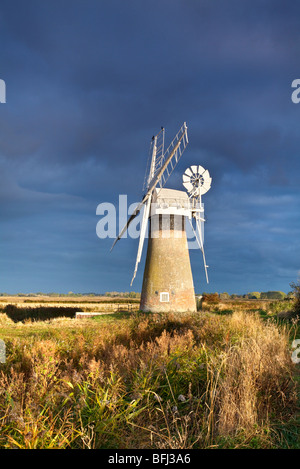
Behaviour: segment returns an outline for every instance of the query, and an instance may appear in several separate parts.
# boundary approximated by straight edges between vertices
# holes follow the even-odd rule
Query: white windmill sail
[[[148,176],[146,180],[147,186],[146,184],[147,191],[155,173],[156,161],[158,155],[163,155],[164,149],[164,128],[162,127],[160,132],[152,138],[152,142],[150,148],[152,153],[151,156],[151,161],[150,168]],[[143,247],[148,221],[152,197],[152,193],[144,205],[144,210],[142,222],[141,227],[139,243],[136,261],[134,272],[130,285],[132,286],[132,284],[136,275],[139,263],[141,258]],[[158,143],[159,138],[162,142],[163,143],[159,144]]]
[[[203,256],[203,260],[206,278],[207,283],[209,283],[208,276],[207,268],[209,267],[206,263],[204,248],[203,229],[203,225],[204,219],[200,218],[196,220],[196,229],[194,229],[194,227],[190,219],[189,221],[190,223],[196,240],[199,247],[201,251]]]
[[[182,155],[188,143],[187,128],[186,122],[184,123],[165,152],[157,144],[160,135],[162,132],[164,142],[164,128],[153,138],[152,147],[153,145],[151,164],[148,178],[147,179],[147,191],[142,200],[138,205],[117,237],[112,245],[111,250],[126,231],[133,220],[139,213],[144,204],[145,206],[141,229],[141,233],[138,250],[135,268],[132,283],[135,277],[137,270],[137,268],[141,258],[151,203],[152,194],[157,185],[163,187],[170,176]]]
[[[183,185],[189,194],[191,201],[191,207],[192,216],[195,220],[195,229],[191,220],[189,220],[197,242],[202,253],[207,284],[209,283],[207,269],[209,267],[206,262],[204,247],[204,206],[202,203],[202,195],[206,193],[210,189],[212,180],[208,170],[205,170],[201,165],[194,165],[189,168],[188,167],[183,175]]]
[[[135,267],[134,273],[131,282],[131,287],[137,272],[139,261],[140,263],[143,247],[148,221],[151,203],[152,196],[150,196],[145,205],[144,210],[143,218],[141,228],[139,243],[138,250]]]
[[[159,183],[162,189],[175,168],[185,149],[188,144],[188,140],[187,129],[186,123],[185,122],[178,132],[169,146],[161,159],[159,167],[153,177],[149,185],[149,190],[153,190]]]
[[[147,192],[150,183],[153,177],[157,171],[160,167],[160,163],[163,158],[164,154],[165,129],[162,126],[160,131],[157,135],[152,137],[152,140],[150,146],[149,152],[149,156],[146,170],[145,175],[143,187],[143,193]]]

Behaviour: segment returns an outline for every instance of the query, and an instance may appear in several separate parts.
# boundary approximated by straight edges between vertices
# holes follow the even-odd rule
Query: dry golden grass
[[[146,448],[277,447],[281,438],[278,423],[283,427],[293,421],[297,406],[295,371],[289,348],[290,332],[288,327],[280,327],[273,321],[262,320],[257,314],[238,311],[228,315],[220,315],[204,312],[195,314],[141,315],[102,317],[96,320],[57,319],[44,322],[13,323],[1,314],[0,319],[0,334],[7,344],[7,362],[0,367],[0,448]]]
[[[269,413],[275,403],[278,418],[284,412],[290,399],[296,399],[296,395],[286,393],[291,383],[292,372],[291,355],[287,343],[288,334],[274,326],[274,322],[264,323],[253,316],[239,312],[232,315],[230,326],[230,334],[238,336],[237,344],[229,346],[224,361],[224,376],[220,388],[220,407],[219,430],[222,434],[234,432],[236,428],[250,429],[262,424],[268,425]]]

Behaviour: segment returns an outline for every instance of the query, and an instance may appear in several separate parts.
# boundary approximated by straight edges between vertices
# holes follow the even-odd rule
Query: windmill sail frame
[[[129,218],[112,245],[111,250],[126,231],[130,224],[139,213],[144,208],[135,267],[131,283],[134,281],[141,258],[148,222],[150,215],[154,191],[156,190],[155,198],[161,192],[165,185],[180,159],[189,142],[186,123],[184,122],[168,147],[164,152],[165,130],[162,126],[160,131],[152,138],[143,189],[146,191],[141,201],[137,206],[132,214]],[[204,250],[204,206],[201,200],[201,196],[207,192],[210,188],[212,180],[208,171],[201,166],[194,165],[186,169],[183,178],[183,185],[187,191],[188,206],[185,214],[188,218],[195,236],[198,245],[202,253],[206,278],[208,284],[207,267]],[[195,219],[195,228],[192,224]]]
[[[147,191],[142,200],[138,205],[117,237],[112,245],[111,250],[126,231],[133,220],[139,213],[142,207],[147,201],[162,178],[164,178],[161,187],[163,187],[170,175],[174,170],[188,143],[187,130],[186,122],[184,123],[174,138],[161,160],[160,166],[155,173],[156,157],[155,143],[153,148],[151,166],[147,185],[148,187]],[[166,171],[167,177],[163,177]],[[171,162],[174,157],[175,163]],[[161,131],[164,131],[163,127]]]

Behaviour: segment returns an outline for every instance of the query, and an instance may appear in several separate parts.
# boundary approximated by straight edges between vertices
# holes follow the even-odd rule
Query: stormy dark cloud
[[[291,0],[238,1],[186,0],[123,1],[119,0],[56,0],[41,2],[37,0],[2,0],[0,10],[0,78],[6,80],[7,102],[0,105],[0,213],[1,291],[13,292],[54,291],[102,292],[110,290],[129,290],[138,241],[128,238],[120,241],[110,254],[111,239],[100,240],[96,234],[96,207],[103,202],[118,203],[119,194],[128,194],[128,205],[140,200],[151,137],[164,125],[169,143],[183,122],[187,122],[190,142],[168,185],[181,189],[181,175],[190,164],[199,164],[208,168],[213,179],[212,187],[205,197],[206,219],[205,241],[210,283],[206,286],[200,253],[192,249],[191,256],[196,291],[227,291],[231,293],[273,290],[290,291],[289,283],[296,280],[299,272],[300,247],[299,130],[300,106],[291,101],[292,81],[299,77],[300,4]],[[132,289],[137,291],[141,288],[143,261]]]

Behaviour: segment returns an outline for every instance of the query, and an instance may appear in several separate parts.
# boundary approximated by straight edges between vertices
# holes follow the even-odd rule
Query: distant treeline
[[[295,297],[295,293],[292,291],[287,294],[281,291],[268,291],[266,292],[248,292],[250,293],[240,295],[236,294],[230,294],[226,292],[220,293],[202,293],[202,296],[209,296],[214,295],[222,300],[231,299],[259,299],[264,300],[269,299],[271,300],[276,299],[281,300],[288,299],[292,299]]]
[[[75,293],[71,292],[65,293],[59,293],[55,292],[45,293],[41,292],[25,294],[23,293],[19,293],[12,295],[5,293],[0,293],[0,297],[26,297],[30,298],[43,297],[76,298],[87,297],[99,297],[131,299],[140,299],[140,293],[136,292],[124,292],[110,291],[112,292],[98,293],[91,292],[87,293]],[[277,299],[281,300],[286,299],[291,299],[295,297],[295,292],[293,291],[288,292],[287,294],[281,291],[269,291],[265,292],[251,292],[244,294],[230,294],[226,292],[218,293],[219,292],[212,293],[208,293],[204,292],[195,296],[216,295],[222,300],[231,299]]]
[[[125,298],[129,298],[133,299],[136,298],[140,298],[140,293],[134,292],[118,292],[112,291],[114,292],[96,293],[92,292],[84,293],[75,293],[71,292],[65,293],[50,292],[46,293],[42,292],[32,293],[18,293],[16,294],[0,293],[0,297],[27,297],[31,298],[40,297],[54,297],[69,298],[92,297]]]

